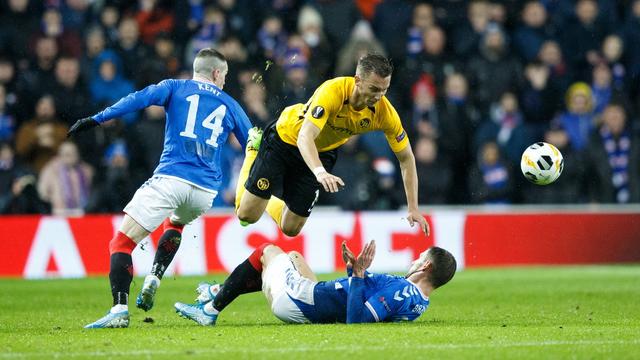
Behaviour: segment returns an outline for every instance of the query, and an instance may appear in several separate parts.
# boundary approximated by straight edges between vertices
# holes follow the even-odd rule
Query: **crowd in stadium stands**
[[[167,78],[190,78],[192,59],[199,49],[214,46],[227,57],[230,69],[224,90],[238,100],[256,126],[274,121],[285,106],[307,100],[318,84],[334,76],[353,75],[358,57],[368,52],[386,54],[396,67],[387,96],[398,110],[415,152],[419,176],[420,204],[599,203],[640,202],[640,151],[638,115],[640,107],[640,0],[431,0],[175,0],[5,0],[0,3],[0,213],[49,213],[66,215],[121,211],[137,187],[151,175],[163,146],[164,110],[155,106],[103,126],[69,142],[65,132],[75,120],[95,113],[128,93]],[[398,166],[382,135],[371,134],[353,140],[341,149],[334,173],[344,179],[349,191],[322,196],[320,204],[338,205],[346,209],[394,209],[404,203]],[[519,172],[520,155],[527,145],[542,140],[556,145],[565,157],[564,175],[553,185],[542,187],[528,184]],[[226,189],[217,198],[214,206],[231,206],[243,151],[233,138],[224,154]]]

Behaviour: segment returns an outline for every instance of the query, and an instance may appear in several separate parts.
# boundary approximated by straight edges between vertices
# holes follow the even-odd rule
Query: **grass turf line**
[[[596,266],[590,267],[517,268],[466,270],[457,274],[452,282],[433,294],[430,307],[417,322],[396,324],[337,325],[285,325],[272,316],[261,294],[243,295],[223,312],[215,328],[204,328],[177,316],[171,307],[174,301],[192,302],[195,297],[194,290],[199,281],[214,279],[221,282],[225,276],[199,277],[166,277],[159,289],[155,308],[147,313],[131,307],[132,320],[130,329],[84,330],[82,326],[102,316],[110,306],[109,281],[104,277],[69,280],[0,280],[0,359],[35,358],[145,358],[162,359],[223,357],[228,358],[354,358],[388,358],[404,356],[438,358],[522,358],[529,359],[552,358],[640,358],[640,266]],[[132,286],[132,299],[136,296],[143,279],[137,278]],[[148,316],[154,322],[142,322]]]

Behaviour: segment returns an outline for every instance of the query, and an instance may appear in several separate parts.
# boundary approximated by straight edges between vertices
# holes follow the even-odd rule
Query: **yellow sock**
[[[284,201],[272,195],[267,205],[266,209],[267,213],[271,216],[278,226],[281,229],[281,223],[282,219],[283,211],[285,205]]]
[[[251,168],[257,156],[258,152],[259,151],[247,149],[245,152],[245,158],[241,169],[239,174],[238,179],[236,190],[235,203],[235,207],[236,211],[239,208],[242,197],[245,191],[245,183],[248,178]]]

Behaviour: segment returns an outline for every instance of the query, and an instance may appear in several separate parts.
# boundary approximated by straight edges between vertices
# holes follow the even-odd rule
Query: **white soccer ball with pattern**
[[[521,159],[521,171],[526,178],[533,183],[539,185],[547,185],[552,183],[557,180],[563,171],[564,163],[563,157],[560,151],[553,145],[543,142],[538,142],[529,146],[524,152]]]

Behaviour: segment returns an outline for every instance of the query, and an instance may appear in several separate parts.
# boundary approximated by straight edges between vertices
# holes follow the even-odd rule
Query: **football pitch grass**
[[[158,291],[155,307],[147,313],[132,307],[130,328],[86,330],[81,327],[103,315],[111,304],[107,277],[67,280],[0,280],[0,359],[39,358],[93,358],[179,359],[184,358],[233,359],[238,358],[317,359],[381,359],[402,358],[491,359],[495,358],[522,359],[572,358],[579,359],[640,359],[640,266],[594,266],[589,267],[510,268],[466,270],[458,273],[452,282],[433,294],[430,307],[415,323],[349,325],[285,325],[272,316],[261,293],[241,296],[220,315],[217,326],[205,328],[177,316],[172,306],[175,301],[194,302],[196,285],[203,280],[223,281],[224,275],[205,277],[166,277]],[[136,278],[132,287],[133,300],[143,279]],[[330,279],[333,275],[323,275],[321,279]]]

